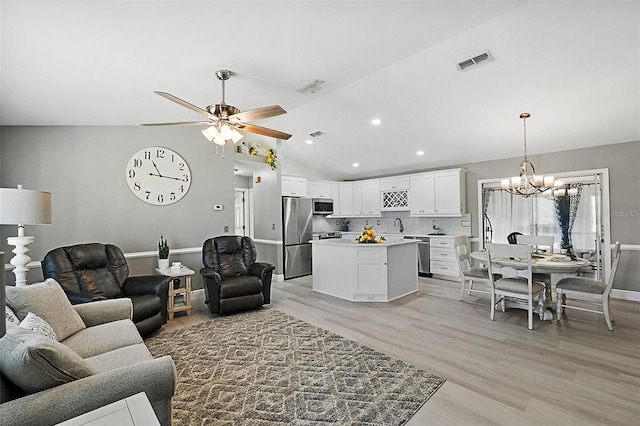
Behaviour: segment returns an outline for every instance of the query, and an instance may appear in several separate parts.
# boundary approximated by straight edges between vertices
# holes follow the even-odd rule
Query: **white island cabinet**
[[[418,291],[417,248],[417,240],[392,240],[382,243],[362,244],[349,239],[312,240],[313,290],[347,300],[359,302],[387,302]]]

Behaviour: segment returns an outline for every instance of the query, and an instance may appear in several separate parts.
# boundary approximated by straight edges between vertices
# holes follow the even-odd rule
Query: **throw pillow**
[[[15,313],[8,307],[10,306],[5,306],[6,324],[6,328],[17,326],[20,324],[20,320],[16,317]]]
[[[54,330],[49,324],[40,317],[33,313],[29,312],[22,322],[18,326],[29,329],[37,333],[56,341],[58,340]]]
[[[0,371],[16,385],[28,393],[33,393],[96,374],[95,370],[88,365],[81,357],[63,344],[21,327],[12,327],[0,340]]]
[[[39,316],[51,325],[56,334],[58,339],[61,341],[83,329],[86,327],[80,316],[73,308],[62,288],[54,279],[48,279],[43,282],[19,287],[11,286],[7,286],[5,296],[7,303],[15,313],[19,319],[24,319],[30,311]]]

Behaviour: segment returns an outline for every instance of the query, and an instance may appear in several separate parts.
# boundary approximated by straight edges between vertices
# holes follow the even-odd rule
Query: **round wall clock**
[[[191,179],[191,172],[185,160],[177,153],[169,149],[161,147],[148,147],[139,151],[131,157],[127,164],[126,171],[126,179],[129,187],[135,196],[145,202],[155,205],[168,205],[176,202],[186,195],[190,187]]]

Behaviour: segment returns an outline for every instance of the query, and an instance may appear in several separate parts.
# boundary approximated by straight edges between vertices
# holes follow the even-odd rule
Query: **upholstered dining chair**
[[[554,247],[554,236],[532,235],[525,235],[521,234],[516,236],[516,240],[517,244],[523,244],[531,246],[536,250],[546,250],[546,253],[552,254]],[[550,273],[538,273],[534,272],[533,277],[534,281],[543,282],[546,288],[546,294],[547,300],[552,300],[552,293],[551,286],[552,282]],[[544,246],[544,249],[539,248]]]
[[[613,331],[612,323],[613,318],[610,312],[609,303],[610,294],[620,259],[621,247],[620,242],[615,242],[614,256],[611,270],[607,282],[603,282],[582,277],[567,277],[560,279],[556,285],[557,298],[556,311],[558,321],[562,318],[564,308],[567,308],[603,314],[609,330]],[[581,306],[571,305],[567,304],[567,296],[577,300],[580,304],[600,306],[600,310],[586,308]]]
[[[454,248],[460,273],[461,287],[460,297],[459,300],[462,300],[468,282],[468,293],[470,296],[472,291],[482,293],[489,294],[490,292],[489,288],[490,284],[488,269],[484,267],[472,267],[467,244],[468,240],[466,236],[459,236],[454,239]],[[474,288],[474,282],[484,283],[484,287],[480,289]]]
[[[511,298],[509,306],[528,310],[528,328],[533,330],[534,299],[538,299],[536,303],[541,310],[543,307],[545,286],[541,283],[533,280],[531,262],[532,248],[527,245],[493,244],[489,243],[486,248],[487,254],[489,276],[492,290],[490,320],[494,320],[496,306],[499,302],[504,313],[506,305],[506,297]],[[511,258],[518,262],[522,265],[522,269],[516,269],[511,266],[505,266],[500,262],[500,258],[505,259]],[[501,274],[503,278],[495,279],[497,273]],[[496,300],[497,295],[500,299]]]
[[[209,306],[210,312],[222,315],[257,308],[270,303],[272,273],[276,267],[268,263],[256,262],[257,252],[254,242],[250,237],[240,236],[220,236],[208,239],[203,243],[202,257],[204,266],[200,271],[204,281],[205,297],[205,303]]]

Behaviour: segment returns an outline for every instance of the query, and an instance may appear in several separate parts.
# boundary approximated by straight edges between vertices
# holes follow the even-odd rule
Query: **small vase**
[[[169,268],[169,260],[168,258],[166,259],[158,259],[158,268],[162,269],[166,269]]]

